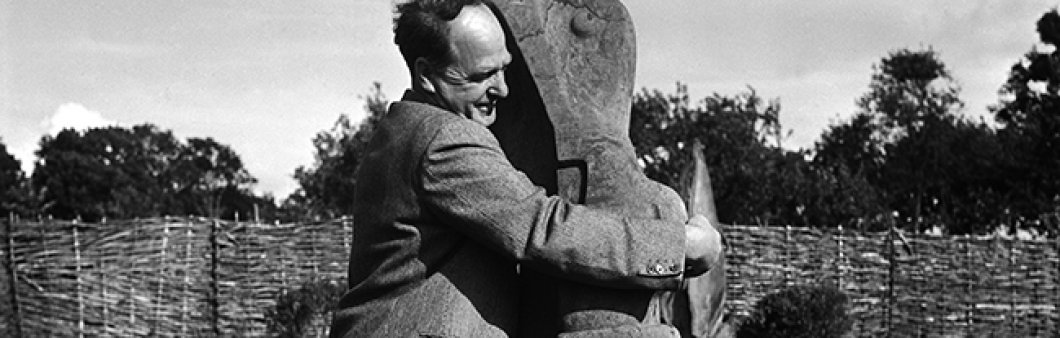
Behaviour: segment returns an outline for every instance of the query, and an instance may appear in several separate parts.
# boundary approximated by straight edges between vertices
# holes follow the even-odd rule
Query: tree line
[[[0,209],[25,216],[46,215],[63,219],[78,219],[89,221],[170,215],[199,215],[234,219],[240,213],[250,218],[256,205],[271,212],[273,203],[271,196],[257,196],[249,189],[256,180],[245,168],[239,156],[232,148],[211,138],[190,138],[185,141],[179,140],[169,131],[150,124],[143,124],[127,128],[115,126],[78,131],[66,128],[55,135],[41,137],[34,172],[28,177],[21,171],[20,164],[0,142],[0,182],[4,188],[0,193]]]
[[[890,53],[874,66],[868,90],[857,101],[857,110],[851,117],[828,126],[812,149],[792,151],[782,148],[783,130],[779,122],[779,101],[765,102],[752,90],[729,98],[716,94],[692,105],[685,87],[679,85],[676,94],[644,91],[635,97],[631,135],[647,175],[676,189],[681,187],[681,172],[690,159],[689,146],[694,138],[707,145],[706,158],[711,170],[720,220],[731,223],[824,226],[844,225],[860,229],[880,230],[893,226],[919,232],[930,231],[954,234],[986,233],[1003,228],[1024,228],[1055,236],[1060,230],[1060,55],[1060,16],[1055,9],[1042,16],[1037,27],[1042,43],[1053,46],[1051,53],[1032,49],[1011,67],[1007,81],[1000,87],[998,102],[989,108],[996,124],[964,117],[958,88],[938,53],[930,48],[919,50],[900,49]]]
[[[850,118],[832,123],[810,149],[788,150],[781,145],[789,132],[780,125],[780,101],[764,99],[752,88],[732,96],[715,94],[694,102],[680,83],[674,93],[644,90],[634,95],[630,133],[639,161],[648,176],[681,191],[693,139],[704,143],[721,221],[728,223],[819,226],[841,225],[866,230],[879,230],[894,226],[914,231],[933,231],[958,234],[991,232],[1003,225],[1057,234],[1060,210],[1060,52],[1029,51],[1011,67],[1007,81],[1000,86],[998,102],[989,108],[994,123],[964,117],[960,91],[938,52],[930,49],[896,49],[874,65],[867,91],[857,99],[857,109]],[[376,123],[385,113],[388,102],[377,83],[365,97],[367,118],[357,123],[343,113],[331,128],[319,132],[313,139],[315,163],[297,168],[293,174],[300,187],[278,204],[271,195],[257,196],[249,189],[255,181],[231,148],[207,137],[178,141],[170,132],[151,125],[99,128],[81,132],[69,130],[41,138],[35,172],[28,178],[0,141],[0,210],[25,214],[47,214],[65,218],[122,218],[190,214],[231,218],[256,212],[270,219],[290,220],[334,218],[351,213],[354,174]],[[1057,46],[1060,41],[1060,17],[1055,10],[1043,14],[1036,27],[1043,44]]]

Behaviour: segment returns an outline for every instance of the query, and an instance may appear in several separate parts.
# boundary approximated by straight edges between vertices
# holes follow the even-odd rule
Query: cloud
[[[60,105],[52,116],[41,123],[42,127],[47,130],[49,135],[55,135],[65,129],[72,129],[80,131],[95,127],[102,127],[118,125],[117,122],[104,118],[100,112],[90,110],[80,103],[75,103],[71,102]]]
[[[34,169],[35,153],[37,146],[34,142],[28,141],[24,141],[18,143],[12,144],[10,148],[8,149],[11,155],[15,157],[20,162],[21,170],[27,175],[31,175]]]

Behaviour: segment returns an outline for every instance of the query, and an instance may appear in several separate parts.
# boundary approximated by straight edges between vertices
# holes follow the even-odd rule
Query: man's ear
[[[433,74],[433,68],[430,62],[421,57],[416,59],[414,66],[415,71],[414,80],[418,86],[428,93],[436,94],[436,89],[429,75],[429,74]]]

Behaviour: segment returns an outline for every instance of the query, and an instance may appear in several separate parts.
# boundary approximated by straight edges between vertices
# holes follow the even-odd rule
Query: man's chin
[[[495,122],[496,118],[496,111],[495,107],[490,107],[488,110],[484,109],[477,109],[477,106],[472,112],[468,118],[474,121],[484,125],[488,127]]]
[[[491,114],[489,115],[479,115],[475,116],[472,120],[481,124],[487,127],[488,127],[494,123],[496,119],[495,115]]]

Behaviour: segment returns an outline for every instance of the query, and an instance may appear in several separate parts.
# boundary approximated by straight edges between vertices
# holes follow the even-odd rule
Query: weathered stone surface
[[[684,221],[687,217],[685,205],[674,191],[645,177],[636,162],[635,152],[628,135],[635,68],[635,42],[633,25],[624,6],[616,0],[496,0],[495,5],[509,33],[509,49],[513,54],[513,62],[506,73],[511,95],[498,106],[498,120],[492,128],[513,164],[538,184],[573,201],[611,210],[630,217],[669,219]],[[523,333],[529,336],[554,336],[556,331],[573,331],[636,323],[647,314],[652,292],[604,289],[562,281],[524,271],[525,311],[524,321],[548,324]]]

